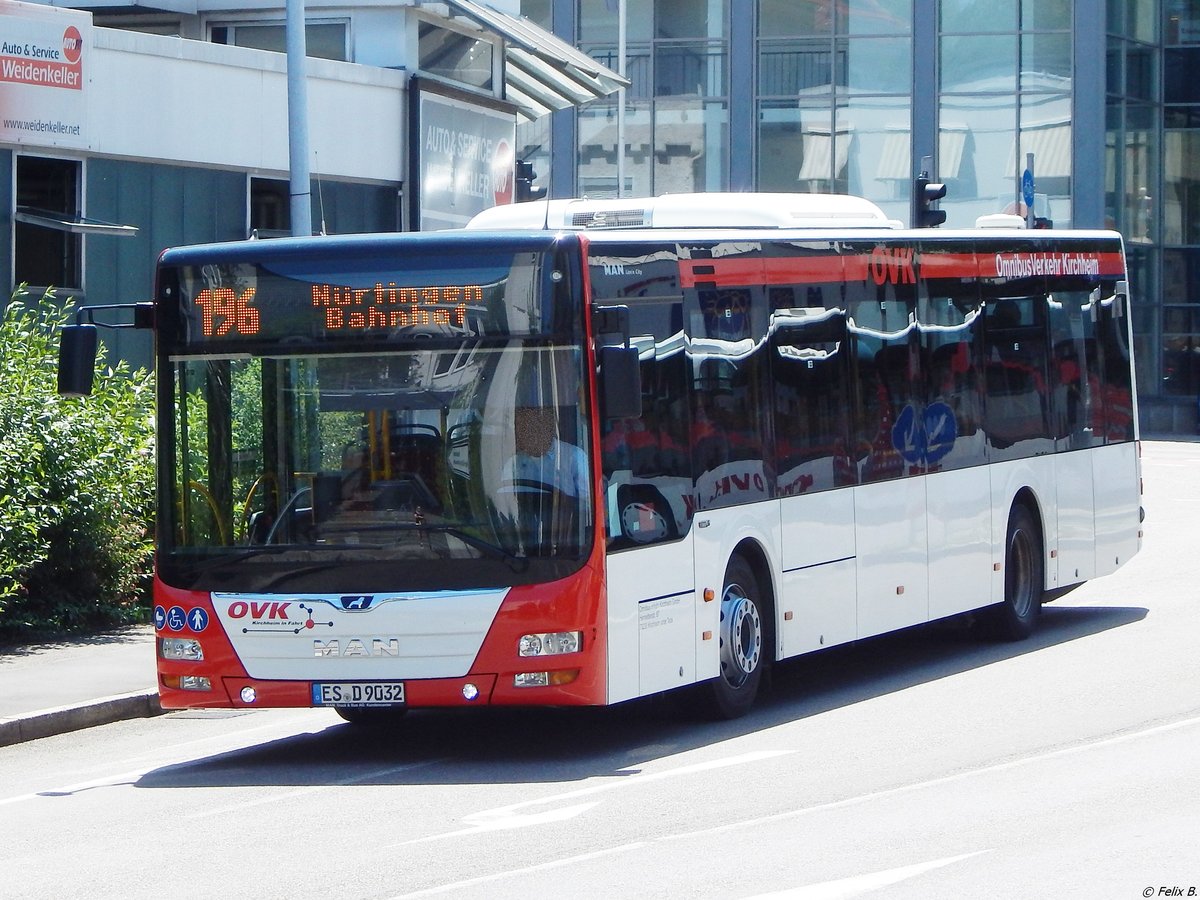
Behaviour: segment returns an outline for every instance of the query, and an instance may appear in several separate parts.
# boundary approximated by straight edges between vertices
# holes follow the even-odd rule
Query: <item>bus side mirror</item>
[[[1129,285],[1127,281],[1121,280],[1116,283],[1114,295],[1114,315],[1118,317],[1123,317],[1126,313],[1126,304],[1128,301],[1129,289]]]
[[[600,398],[602,415],[607,419],[636,418],[642,414],[639,354],[636,347],[606,346],[600,348],[599,354],[601,394]]]
[[[98,334],[96,325],[85,323],[81,324],[62,326],[60,334],[60,345],[58,371],[58,394],[66,396],[82,397],[91,394],[98,348]]]

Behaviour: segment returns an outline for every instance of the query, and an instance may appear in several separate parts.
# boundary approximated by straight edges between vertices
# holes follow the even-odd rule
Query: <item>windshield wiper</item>
[[[390,523],[356,530],[393,531],[421,531],[447,534],[490,557],[502,560],[515,572],[527,571],[530,563],[529,557],[512,553],[503,547],[480,538],[457,526],[452,525],[425,523]],[[215,557],[196,563],[198,569],[215,568],[259,556],[311,551],[326,552],[350,552],[384,550],[386,545],[376,543],[366,544],[310,544],[284,543],[244,547],[237,553]]]
[[[264,555],[279,555],[290,552],[307,551],[343,552],[347,550],[380,550],[384,545],[370,544],[342,545],[281,543],[283,544],[258,545],[240,548],[238,552],[227,555],[214,556],[193,564],[201,570],[229,564]]]
[[[405,530],[422,530],[433,531],[450,535],[460,540],[464,543],[493,557],[505,561],[514,572],[522,572],[529,568],[529,557],[516,555],[502,547],[471,534],[460,527],[452,525],[423,523],[419,524],[414,523],[399,526]]]

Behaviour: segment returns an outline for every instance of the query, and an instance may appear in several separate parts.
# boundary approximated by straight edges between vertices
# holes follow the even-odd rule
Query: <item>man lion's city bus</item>
[[[994,637],[1019,640],[1034,630],[1042,604],[1129,561],[1141,544],[1140,474],[1126,270],[1120,236],[1112,232],[1024,231],[1007,219],[968,231],[903,230],[867,201],[842,196],[704,194],[640,200],[536,202],[486,211],[460,232],[264,240],[166,250],[159,263],[152,311],[158,378],[158,530],[154,595],[160,696],[164,707],[331,707],[352,723],[385,723],[411,707],[606,705],[686,686],[718,716],[744,714],[772,662],[956,615]]]

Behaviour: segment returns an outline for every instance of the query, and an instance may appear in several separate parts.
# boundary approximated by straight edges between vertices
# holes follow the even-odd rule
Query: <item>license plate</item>
[[[399,682],[380,682],[374,683],[356,682],[346,683],[313,683],[312,688],[312,701],[314,706],[384,706],[402,704],[405,699],[404,684]]]

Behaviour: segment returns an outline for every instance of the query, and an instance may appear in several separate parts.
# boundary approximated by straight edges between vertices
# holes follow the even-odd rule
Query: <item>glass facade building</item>
[[[1141,422],[1146,434],[1196,432],[1200,397],[1200,79],[1200,0],[638,0],[521,0],[522,13],[631,79],[633,85],[621,95],[520,126],[518,157],[530,162],[550,196],[612,197],[715,190],[830,191],[865,196],[901,222],[910,222],[913,178],[923,169],[948,186],[947,227],[969,227],[980,214],[1025,211],[1021,185],[1028,154],[1034,154],[1035,214],[1058,228],[1116,228],[1125,238],[1133,284]]]

